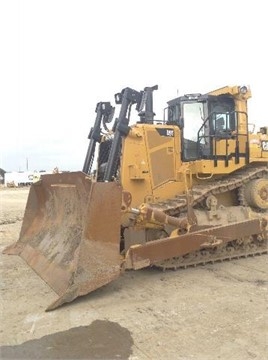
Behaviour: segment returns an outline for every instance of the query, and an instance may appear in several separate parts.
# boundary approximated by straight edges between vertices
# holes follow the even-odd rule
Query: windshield
[[[183,135],[184,139],[192,140],[193,141],[197,141],[197,137],[199,129],[200,129],[203,124],[204,115],[203,108],[203,103],[185,103],[183,106],[183,114],[184,124]]]

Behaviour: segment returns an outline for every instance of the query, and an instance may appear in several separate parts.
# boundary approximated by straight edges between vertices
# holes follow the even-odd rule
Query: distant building
[[[7,172],[5,173],[4,182],[5,186],[9,187],[13,187],[28,186],[32,184],[34,176],[33,177],[33,172],[28,171],[26,172]]]
[[[41,175],[48,174],[52,174],[52,171],[41,170],[39,171],[31,171],[11,172],[5,172],[4,177],[4,185],[7,187],[14,187],[29,186],[33,183],[40,180],[41,176]]]

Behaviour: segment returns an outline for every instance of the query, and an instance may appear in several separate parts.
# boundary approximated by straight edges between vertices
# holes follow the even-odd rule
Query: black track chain
[[[234,175],[228,176],[228,179],[220,179],[216,181],[211,181],[206,183],[206,185],[197,185],[193,186],[191,193],[192,197],[192,207],[196,206],[204,201],[208,196],[226,192],[238,189],[250,181],[254,179],[265,177],[268,175],[268,166],[263,166],[261,167],[249,167],[245,169],[238,170]],[[149,203],[150,207],[161,210],[167,214],[173,216],[178,216],[179,214],[187,211],[187,199],[186,195],[182,195],[176,197],[172,199],[165,200],[161,202],[155,203]]]
[[[181,268],[186,268],[192,266],[203,265],[209,263],[259,255],[268,253],[267,233],[266,238],[261,241],[256,241],[249,246],[247,243],[248,238],[240,239],[240,246],[237,246],[236,240],[209,250],[199,250],[181,257],[176,257],[154,264],[154,266],[164,269],[171,269],[175,270]],[[192,188],[192,206],[196,206],[203,203],[206,198],[211,195],[215,195],[236,189],[237,189],[254,179],[265,177],[268,175],[268,170],[267,166],[255,167],[251,166],[244,169],[239,170],[234,174],[225,179],[207,182],[207,185],[197,185]],[[151,207],[162,211],[172,216],[176,216],[187,211],[187,199],[185,195],[157,203],[150,204]],[[238,192],[238,199],[243,207],[243,199],[240,192]]]
[[[186,268],[196,266],[203,265],[216,262],[220,262],[230,260],[255,256],[264,254],[268,254],[268,242],[266,238],[265,240],[247,245],[246,246],[244,242],[237,247],[235,240],[227,244],[223,247],[219,246],[215,248],[203,250],[199,250],[187,255],[179,257],[175,257],[161,262],[155,263],[154,266],[163,269],[161,270],[171,269],[176,270],[182,268]]]

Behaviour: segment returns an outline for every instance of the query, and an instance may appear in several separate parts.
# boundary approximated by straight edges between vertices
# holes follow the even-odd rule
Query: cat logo
[[[170,137],[174,137],[174,130],[169,128],[156,128],[156,129],[160,136]]]
[[[174,130],[168,129],[165,131],[167,132],[167,136],[172,137],[174,137]]]

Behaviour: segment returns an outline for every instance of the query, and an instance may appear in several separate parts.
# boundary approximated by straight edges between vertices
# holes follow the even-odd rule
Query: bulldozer
[[[18,254],[56,292],[57,298],[45,310],[51,310],[80,296],[85,295],[115,280],[126,270],[137,270],[148,267],[156,267],[160,269],[176,269],[267,253],[268,187],[268,128],[264,126],[255,132],[248,120],[247,102],[251,95],[250,86],[226,86],[204,94],[198,93],[185,94],[168,101],[161,120],[156,120],[153,105],[153,92],[158,89],[157,85],[138,91],[128,87],[115,95],[115,107],[109,102],[99,102],[96,107],[95,122],[88,135],[89,143],[82,171],[42,175],[40,180],[31,185],[18,241],[4,250],[5,254]],[[132,121],[133,109],[137,119]],[[116,106],[119,115],[114,119]]]

